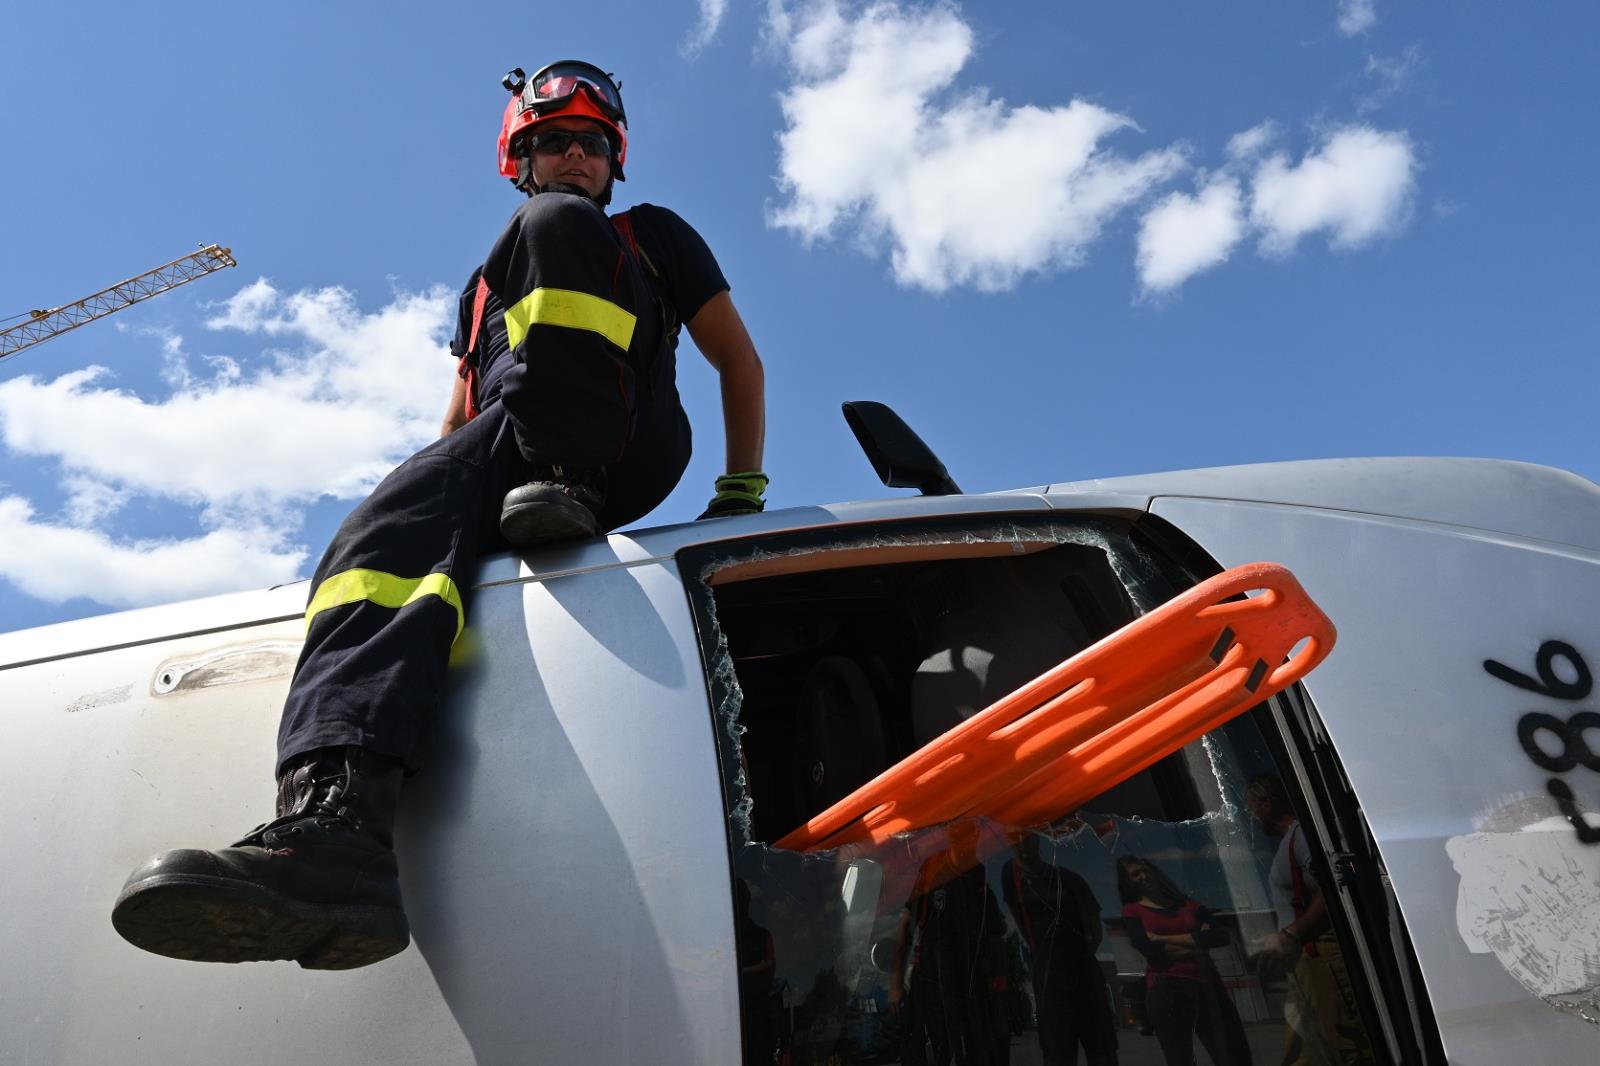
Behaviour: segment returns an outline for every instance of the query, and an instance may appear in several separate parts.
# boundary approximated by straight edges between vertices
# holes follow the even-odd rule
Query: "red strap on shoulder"
[[[615,228],[624,239],[637,261],[640,257],[640,251],[637,239],[632,223],[631,210],[610,216],[610,220]]]
[[[473,315],[466,354],[462,358],[459,373],[466,381],[466,414],[469,421],[480,413],[477,401],[477,345],[487,299],[490,291],[486,281],[480,275],[474,298]]]
[[[659,285],[664,281],[661,272],[639,244],[632,221],[631,209],[610,217],[612,224],[623,238],[635,262]],[[681,324],[676,312],[669,302],[662,304],[670,336],[675,340]]]
[[[1289,831],[1288,840],[1288,858],[1291,869],[1292,891],[1291,906],[1297,918],[1305,913],[1311,902],[1305,891],[1304,875],[1299,863],[1294,844],[1294,833],[1301,828],[1297,822]],[[1313,957],[1318,954],[1317,945],[1309,939],[1301,945],[1304,953]]]
[[[468,353],[476,353],[477,343],[487,299],[490,291],[486,281],[480,275],[474,299],[473,318],[469,336]]]

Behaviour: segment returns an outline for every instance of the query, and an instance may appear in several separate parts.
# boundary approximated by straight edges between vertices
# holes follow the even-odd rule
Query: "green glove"
[[[715,484],[716,493],[706,509],[696,520],[759,513],[764,509],[763,495],[769,482],[767,475],[760,471],[737,472],[717,477]]]

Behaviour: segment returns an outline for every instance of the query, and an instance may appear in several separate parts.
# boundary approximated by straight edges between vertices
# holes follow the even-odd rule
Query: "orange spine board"
[[[779,848],[816,850],[861,842],[880,844],[895,835],[968,816],[981,816],[1015,827],[1052,821],[1302,678],[1328,655],[1336,638],[1333,626],[1288,570],[1271,562],[1239,566],[1201,583],[1063,662],[928,744],[776,842]]]

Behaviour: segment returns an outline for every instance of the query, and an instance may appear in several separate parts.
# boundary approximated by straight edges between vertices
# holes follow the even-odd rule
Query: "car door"
[[[1600,998],[1600,975],[1589,960],[1600,956],[1600,832],[1600,762],[1589,745],[1597,742],[1593,669],[1600,660],[1600,555],[1588,548],[1446,522],[1297,504],[1158,494],[1149,508],[1225,566],[1264,559],[1288,565],[1339,627],[1339,647],[1305,683],[1380,848],[1411,933],[1450,1061],[1466,1064],[1568,1063],[1592,1057]]]

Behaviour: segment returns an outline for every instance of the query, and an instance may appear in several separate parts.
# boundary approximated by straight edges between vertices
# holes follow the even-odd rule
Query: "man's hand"
[[[1302,950],[1301,942],[1292,934],[1285,930],[1280,930],[1258,941],[1257,966],[1262,976],[1271,977],[1281,976],[1292,968]]]
[[[763,494],[769,482],[767,476],[762,471],[749,471],[740,473],[726,474],[717,479],[715,485],[716,493],[706,509],[696,520],[760,513],[764,508]]]

